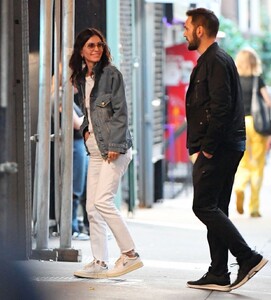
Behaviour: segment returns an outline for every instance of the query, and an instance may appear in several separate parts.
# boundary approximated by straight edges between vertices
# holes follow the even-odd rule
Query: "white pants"
[[[122,154],[115,160],[109,163],[102,158],[95,139],[94,134],[91,134],[86,142],[89,151],[91,156],[89,162],[87,180],[87,195],[86,210],[88,215],[90,230],[90,237],[92,253],[95,259],[102,261],[108,262],[107,228],[106,224],[108,225],[112,232],[122,253],[127,252],[135,248],[134,243],[126,225],[119,211],[116,207],[114,201],[119,185],[121,178],[126,171],[131,159],[132,153],[130,148],[126,154]]]

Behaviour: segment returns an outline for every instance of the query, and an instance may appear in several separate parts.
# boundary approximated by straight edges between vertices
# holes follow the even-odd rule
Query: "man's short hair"
[[[219,27],[219,21],[213,11],[203,8],[197,8],[195,9],[187,10],[186,15],[192,18],[192,24],[195,26],[203,26],[206,31],[207,35],[210,37],[216,37]]]

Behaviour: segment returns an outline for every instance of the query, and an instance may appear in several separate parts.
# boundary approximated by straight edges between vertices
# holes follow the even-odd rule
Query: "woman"
[[[103,278],[120,276],[144,266],[135,249],[135,245],[126,225],[120,213],[113,202],[122,176],[125,172],[131,160],[131,153],[132,141],[128,126],[127,106],[122,75],[111,63],[111,57],[109,49],[101,32],[93,28],[83,30],[77,37],[69,65],[72,71],[71,79],[72,83],[78,90],[79,100],[84,116],[84,120],[81,126],[81,130],[85,141],[87,150],[91,158],[88,168],[87,183],[87,198],[86,209],[89,220],[91,246],[94,259],[81,270],[75,272],[74,276],[90,278]],[[112,270],[108,270],[107,224],[111,230],[121,251],[121,257],[116,261],[115,266]]]
[[[234,188],[236,195],[236,201],[237,211],[241,214],[245,213],[243,208],[245,191],[247,184],[250,184],[251,191],[250,196],[249,211],[251,217],[261,217],[259,209],[260,204],[259,200],[259,196],[262,183],[267,147],[267,137],[261,135],[256,132],[254,128],[253,119],[251,115],[251,105],[252,101],[253,79],[256,77],[258,85],[257,93],[262,96],[267,105],[271,107],[271,101],[265,84],[261,76],[262,71],[260,59],[254,50],[250,48],[246,48],[239,52],[236,57],[236,64],[239,75],[242,88],[245,112],[246,134],[247,138],[246,143],[246,150],[238,168],[235,178]]]

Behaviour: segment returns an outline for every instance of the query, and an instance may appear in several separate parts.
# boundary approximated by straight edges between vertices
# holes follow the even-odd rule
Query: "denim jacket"
[[[119,153],[124,154],[132,145],[132,141],[130,132],[128,128],[128,116],[124,85],[123,79],[122,75],[118,69],[111,65],[107,65],[100,74],[96,76],[94,68],[95,82],[88,101],[90,101],[90,120],[88,120],[87,111],[85,105],[85,79],[78,85],[79,102],[81,107],[84,112],[84,119],[80,129],[83,135],[88,129],[89,122],[91,121],[98,147],[101,153],[102,157],[106,159],[109,151],[119,152]]]
[[[231,57],[224,52],[215,42],[201,55],[191,75],[190,82],[186,96],[187,135],[187,146],[190,154],[200,151],[205,151],[213,155],[217,148],[221,146],[229,148],[233,150],[238,150],[245,140],[246,136],[245,132],[244,109],[242,94],[239,78],[234,62]]]

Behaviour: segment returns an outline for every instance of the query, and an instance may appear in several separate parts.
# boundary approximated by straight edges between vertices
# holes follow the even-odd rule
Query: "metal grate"
[[[132,79],[133,67],[132,63],[133,59],[132,44],[133,39],[132,32],[132,0],[121,0],[120,3],[120,69],[123,75],[125,83],[125,89],[129,115],[129,123],[130,129],[132,132]]]
[[[154,99],[156,102],[157,106],[153,105],[154,126],[153,124],[154,132],[154,144],[162,144],[163,140],[164,115],[164,92],[163,73],[164,57],[163,34],[163,25],[162,21],[163,15],[163,4],[155,4],[154,9],[155,7],[154,14],[154,46],[155,60],[154,73],[155,71],[154,78]]]

